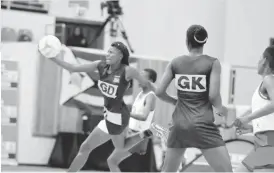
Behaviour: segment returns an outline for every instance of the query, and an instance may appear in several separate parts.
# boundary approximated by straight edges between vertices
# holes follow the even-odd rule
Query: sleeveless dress
[[[274,113],[267,115],[257,119],[252,120],[254,137],[255,149],[250,153],[248,155],[242,162],[249,171],[253,171],[255,169],[274,169]],[[261,91],[261,87],[263,83],[261,83],[255,91],[252,98],[252,112],[256,111],[261,108],[270,103],[270,100],[266,92],[264,95]]]
[[[139,133],[148,129],[149,129],[153,119],[155,111],[151,111],[145,121],[141,121],[130,117],[129,124],[129,132],[131,136],[137,133]],[[151,94],[156,95],[152,91],[145,94],[141,91],[137,96],[133,104],[131,113],[142,114],[143,114],[143,110],[144,112],[146,98]],[[145,140],[141,142],[135,146],[130,149],[129,152],[134,153],[141,154],[145,154],[147,149],[147,144],[148,146],[149,139],[145,139]]]
[[[175,86],[177,90],[178,101],[172,116],[173,125],[170,129],[167,145],[168,148],[191,148],[206,149],[224,146],[224,142],[217,127],[214,123],[213,107],[209,100],[210,73],[211,73],[212,66],[216,58],[205,55],[195,56],[196,57],[182,56],[173,59],[171,63],[172,71],[175,82]]]
[[[108,68],[109,66],[104,62],[106,61],[101,61],[97,66],[99,74],[98,87],[102,94],[103,94],[104,100],[104,115],[107,128],[109,134],[112,135],[118,135],[122,133],[128,125],[130,114],[130,112],[128,108],[123,99],[124,94],[127,89],[129,85],[129,81],[126,80],[125,75],[125,70],[127,66],[122,64],[120,68],[110,74],[107,73]]]
[[[153,119],[154,115],[154,111],[151,111],[148,116],[146,120],[147,121],[142,121],[135,119],[131,117],[130,118],[129,124],[129,128],[135,131],[136,132],[140,132],[149,129]],[[130,112],[137,114],[143,114],[144,109],[145,107],[145,103],[147,96],[149,96],[151,94],[156,95],[152,91],[145,94],[142,93],[144,92],[140,92],[137,96],[134,102],[132,107],[132,111]]]

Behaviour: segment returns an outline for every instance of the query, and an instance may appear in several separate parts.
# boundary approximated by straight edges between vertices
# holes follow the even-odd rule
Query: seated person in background
[[[31,42],[32,40],[32,39],[29,35],[23,34],[19,36],[18,41],[21,42]]]
[[[20,42],[31,42],[33,39],[33,34],[31,30],[23,28],[24,29],[19,29],[18,34],[19,35],[17,40]]]
[[[68,46],[83,47],[88,47],[88,44],[86,38],[84,36],[83,31],[80,27],[76,27],[74,30],[72,35],[68,38],[67,43]]]

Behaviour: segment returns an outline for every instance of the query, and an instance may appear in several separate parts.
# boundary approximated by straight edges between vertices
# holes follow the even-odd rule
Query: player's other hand
[[[223,106],[219,108],[215,108],[215,112],[218,116],[225,117],[226,117],[228,113],[228,109],[224,106]]]
[[[253,131],[253,126],[249,124],[244,124],[240,127],[237,127],[236,130],[236,134],[238,135],[242,135],[248,133],[252,133]]]
[[[235,124],[233,125],[239,128],[241,128],[248,124],[251,120],[250,120],[249,116],[244,116],[246,117],[240,117],[235,120],[233,124]]]

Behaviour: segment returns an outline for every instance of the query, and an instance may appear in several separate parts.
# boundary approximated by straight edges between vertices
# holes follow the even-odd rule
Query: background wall
[[[225,47],[224,58],[225,62],[229,63],[233,66],[236,71],[235,96],[235,104],[251,104],[251,98],[254,91],[261,81],[261,77],[257,73],[257,63],[264,50],[270,43],[270,38],[274,36],[274,17],[273,13],[274,1],[272,0],[230,0],[226,1],[226,5],[225,32]],[[244,67],[236,67],[238,66],[246,66]],[[247,67],[252,67],[248,69]]]
[[[257,63],[265,48],[269,45],[271,37],[274,37],[274,17],[273,13],[274,1],[272,0],[230,0],[226,2],[226,14],[225,23],[226,27],[225,38],[225,55],[224,53],[225,60],[233,65],[241,65],[246,66],[257,67]]]
[[[61,17],[73,18],[77,19],[78,18],[76,15],[76,8],[75,8],[71,5],[70,1],[73,1],[73,0],[49,0],[51,1],[49,13],[54,16]],[[88,7],[84,15],[81,17],[79,17],[83,19],[90,20],[100,21],[104,20],[104,16],[101,15],[100,4],[103,1],[99,0],[87,0],[86,4],[88,4]],[[79,1],[80,0],[76,0],[77,1]]]
[[[224,49],[225,15],[225,0],[219,0],[218,1],[206,0],[202,1],[198,0],[152,0],[148,1],[144,0],[120,0],[120,4],[123,7],[124,15],[122,19],[130,41],[136,53],[145,55],[158,56],[168,60],[176,56],[188,52],[185,45],[186,31],[189,26],[193,24],[201,24],[209,31],[209,38],[208,43],[205,48],[205,51],[213,56],[223,59]],[[69,0],[55,0],[51,2],[50,14],[60,17],[68,17],[78,19],[75,15],[75,9],[69,6]],[[99,21],[103,21],[108,15],[105,8],[102,17],[100,7],[101,0],[93,0],[89,2],[88,9],[82,19]],[[108,36],[105,45],[108,46],[110,41]],[[106,31],[109,35],[108,27]]]
[[[19,61],[19,105],[18,128],[18,134],[17,159],[18,163],[23,164],[47,164],[47,163],[55,142],[55,138],[37,137],[33,136],[34,117],[37,109],[37,89],[38,83],[37,83],[39,76],[37,75],[39,60],[37,57],[37,53],[35,50],[37,45],[32,43],[2,43],[1,50],[2,56],[11,59]]]
[[[223,59],[224,48],[225,18],[225,1],[223,0],[214,1],[210,0],[174,0],[170,1],[166,0],[152,0],[148,1],[144,0],[132,1],[122,0],[121,3],[123,6],[125,14],[123,18],[124,24],[129,36],[130,41],[138,54],[142,54],[162,57],[168,60],[181,54],[187,53],[187,49],[185,45],[186,31],[189,26],[193,24],[201,24],[208,30],[209,38],[207,45],[205,47],[205,52],[213,56]]]
[[[122,18],[130,40],[137,54],[142,54],[162,57],[167,59],[187,52],[185,45],[185,33],[188,27],[193,24],[202,24],[208,31],[209,35],[209,39],[205,49],[206,53],[236,65],[246,65],[254,67],[257,62],[257,58],[269,43],[269,38],[274,35],[274,28],[272,10],[274,3],[272,0],[233,0],[228,1],[222,0],[206,0],[202,1],[198,0],[152,0],[148,1],[144,0],[120,0],[120,3],[123,8],[124,14]],[[75,9],[69,5],[71,0],[52,0],[51,3],[49,13],[53,16],[73,18],[78,19],[75,15]],[[103,15],[101,15],[100,4],[103,0],[93,0],[88,2],[88,8],[81,19],[93,20],[98,21],[103,21],[108,15],[105,8]],[[2,13],[4,19],[6,18],[4,13]],[[5,19],[2,24],[5,25]],[[29,23],[24,24],[29,26]]]
[[[9,27],[18,31],[20,29],[27,29],[32,30],[34,38],[33,43],[1,43],[1,53],[3,57],[6,56],[19,62],[20,79],[19,90],[19,109],[18,132],[18,162],[25,164],[47,164],[52,149],[55,141],[54,138],[37,137],[33,136],[34,117],[37,110],[36,106],[38,77],[37,75],[39,59],[37,57],[37,52],[36,50],[37,46],[36,42],[44,36],[46,25],[55,25],[55,17],[42,14],[34,14],[28,12],[1,10],[1,17],[2,27]],[[49,33],[54,34],[54,27],[50,27],[48,31]]]
[[[38,13],[33,14],[29,12],[16,11],[12,10],[13,11],[7,10],[3,10],[2,8],[1,13],[1,28],[8,27],[15,29],[17,32],[21,29],[27,29],[32,31],[33,35],[33,42],[37,42],[45,35],[46,31],[46,26],[49,25],[53,26],[55,23],[55,17],[44,14],[36,14]],[[54,27],[50,27],[48,30],[48,33],[54,33]]]
[[[248,105],[253,92],[261,79],[256,73],[256,64],[265,47],[269,44],[269,38],[274,36],[273,10],[274,2],[273,0],[185,0],[120,0],[125,14],[122,19],[131,42],[136,54],[146,55],[156,57],[163,60],[169,60],[178,55],[187,53],[185,42],[185,34],[188,27],[193,24],[202,24],[208,31],[209,35],[209,39],[204,52],[220,59],[225,65],[225,76],[222,89],[225,96],[224,100],[228,101],[228,94],[230,87],[230,68],[236,69],[235,98],[235,104],[241,104]],[[29,96],[27,92],[22,92],[22,96],[20,101],[24,102],[20,111],[20,126],[19,130],[20,134],[19,158],[23,163],[46,164],[54,140],[50,138],[38,138],[31,135],[31,131],[34,111],[32,106],[35,105],[35,101],[26,101],[26,99],[33,99],[33,95]],[[55,23],[55,16],[62,17],[75,17],[74,9],[69,8],[69,0],[52,0],[50,15],[37,14],[15,11],[11,11],[1,10],[1,17],[2,27],[11,27],[17,30],[22,28],[31,29],[34,35],[34,42],[37,42],[44,34],[46,25]],[[25,56],[16,53],[16,58],[24,63],[21,67],[24,75],[22,82],[25,90],[35,89],[34,81],[28,81],[34,79],[29,77],[35,75],[34,69],[35,65],[31,58],[34,54],[27,52]],[[104,20],[107,15],[101,17],[100,4],[100,0],[89,1],[89,8],[86,13],[82,18],[84,19],[100,21]],[[159,70],[159,79],[161,75],[160,69],[164,68],[166,62],[156,64],[152,62],[148,63],[141,63],[139,67],[142,69],[146,67],[152,67]],[[110,33],[106,32],[106,49],[112,39],[108,37]],[[31,47],[16,47],[19,51],[23,52]],[[162,107],[163,103],[160,103],[161,108],[165,110],[169,115],[172,108],[166,109]],[[42,153],[38,158],[34,155],[38,152]],[[235,67],[240,66],[254,67],[249,69],[245,67]],[[170,88],[170,92],[174,94],[174,90]],[[165,118],[162,122],[167,122]],[[41,150],[41,146],[46,149]],[[229,64],[233,65],[231,68]]]

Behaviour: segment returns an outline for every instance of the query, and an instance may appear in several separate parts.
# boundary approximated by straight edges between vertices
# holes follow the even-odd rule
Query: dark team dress
[[[104,97],[104,103],[105,113],[106,125],[110,135],[116,135],[121,134],[128,125],[130,116],[130,112],[125,103],[124,102],[123,98],[124,94],[128,87],[129,83],[126,79],[125,77],[125,73],[126,65],[122,64],[120,68],[110,74],[107,73],[108,65],[104,62],[106,61],[103,61],[99,63],[97,67],[99,72],[99,76],[98,87],[103,95]]]
[[[209,100],[209,89],[210,75],[213,63],[216,59],[206,55],[196,56],[197,57],[184,56],[178,57],[172,60],[171,64],[176,86],[178,98],[178,102],[174,111],[173,116],[173,126],[170,128],[170,132],[167,144],[168,148],[188,148],[193,147],[201,149],[206,149],[218,147],[224,145],[224,142],[220,134],[219,130],[214,123],[214,118],[212,105]]]

